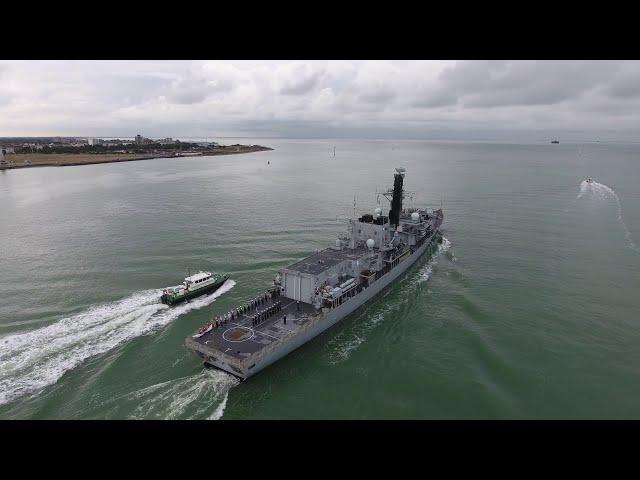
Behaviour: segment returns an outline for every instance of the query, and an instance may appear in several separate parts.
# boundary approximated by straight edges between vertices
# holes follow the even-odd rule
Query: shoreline
[[[8,170],[41,167],[60,167],[89,165],[159,159],[187,158],[194,157],[228,155],[250,153],[273,150],[272,148],[259,145],[247,146],[239,146],[219,147],[215,149],[199,152],[190,152],[178,153],[166,151],[150,154],[122,154],[122,159],[117,154],[103,153],[97,154],[40,154],[22,153],[5,156],[6,160],[23,159],[20,163],[0,165],[0,170]],[[24,161],[32,162],[26,165]],[[82,156],[82,160],[77,159]]]

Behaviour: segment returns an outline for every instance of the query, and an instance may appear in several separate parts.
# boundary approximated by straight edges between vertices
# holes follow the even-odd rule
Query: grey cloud
[[[370,89],[359,95],[358,94],[358,99],[367,103],[384,104],[388,103],[391,100],[396,97],[396,92],[391,89],[387,87],[380,87],[378,88]]]
[[[612,97],[625,99],[640,96],[640,63],[636,62],[629,62],[622,66],[620,75],[613,79],[610,85],[604,90]]]
[[[585,92],[595,87],[613,73],[612,65],[600,62],[552,61],[514,61],[510,62],[500,61],[465,61],[444,70],[439,77],[436,87],[423,99],[418,100],[414,105],[430,107],[452,104],[459,100],[465,107],[483,108],[507,106],[550,105],[578,97]]]
[[[538,61],[383,62],[367,61],[309,62],[223,62],[0,62],[0,131],[13,135],[38,132],[77,135],[107,135],[114,132],[166,136],[236,132],[267,131],[274,135],[358,135],[398,135],[401,131],[418,138],[435,131],[447,132],[490,131],[519,128],[629,129],[640,133],[640,61]]]
[[[152,76],[128,76],[120,74],[109,75],[101,76],[92,81],[89,87],[94,95],[98,98],[108,102],[135,104],[141,103],[157,95],[158,91],[168,86],[170,82],[166,79]]]
[[[202,102],[213,93],[229,91],[232,87],[231,83],[225,79],[220,79],[210,80],[204,77],[199,77],[189,73],[180,79],[171,83],[169,87],[165,92],[166,97],[170,102],[180,104],[193,104]]]
[[[438,91],[428,92],[422,95],[416,100],[411,103],[412,106],[420,108],[435,108],[453,105],[457,103],[458,97],[454,93],[446,91],[445,89],[439,89]]]
[[[296,71],[300,78],[289,79],[280,89],[280,93],[287,95],[301,95],[306,93],[313,89],[316,85],[323,72],[321,71],[315,71],[308,74],[307,75],[306,68],[298,68]]]

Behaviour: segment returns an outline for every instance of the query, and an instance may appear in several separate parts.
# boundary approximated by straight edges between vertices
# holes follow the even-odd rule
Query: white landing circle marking
[[[250,340],[255,335],[255,331],[252,329],[248,327],[240,326],[237,326],[229,328],[223,332],[222,336],[224,340],[229,342],[238,343]],[[234,340],[227,338],[227,333],[233,331],[237,330],[240,329],[248,330],[251,334],[249,337],[243,338],[239,340]]]

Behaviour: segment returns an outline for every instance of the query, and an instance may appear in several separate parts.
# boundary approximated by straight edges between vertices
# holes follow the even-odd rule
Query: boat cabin
[[[212,275],[210,272],[200,272],[196,274],[185,278],[183,283],[187,288],[192,285],[197,286],[202,283],[206,282],[206,281],[211,279]]]

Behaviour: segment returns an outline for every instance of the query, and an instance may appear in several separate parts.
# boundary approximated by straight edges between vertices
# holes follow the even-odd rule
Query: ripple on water
[[[8,335],[0,339],[0,406],[24,395],[36,393],[46,386],[54,384],[68,371],[76,367],[89,358],[106,352],[136,337],[153,333],[183,314],[210,304],[236,284],[233,280],[229,280],[214,293],[171,308],[158,302],[161,292],[157,290],[142,291],[115,302],[94,306],[83,312],[60,320],[50,325],[24,333]]]
[[[414,290],[422,283],[428,281],[433,273],[433,267],[437,265],[438,257],[449,252],[452,244],[447,238],[442,237],[442,243],[438,245],[437,249],[417,273],[412,273],[400,279],[396,285],[400,284],[404,285],[400,290],[400,298],[393,302],[387,302],[381,307],[376,305],[368,308],[358,317],[363,319],[350,324],[328,342],[329,351],[328,360],[331,365],[337,365],[349,359],[353,352],[357,350],[367,339],[372,331],[388,317],[394,317],[393,313],[400,309],[406,302],[415,300]],[[382,294],[383,298],[393,292],[393,287]],[[374,308],[378,310],[372,314],[368,313],[369,308]]]

